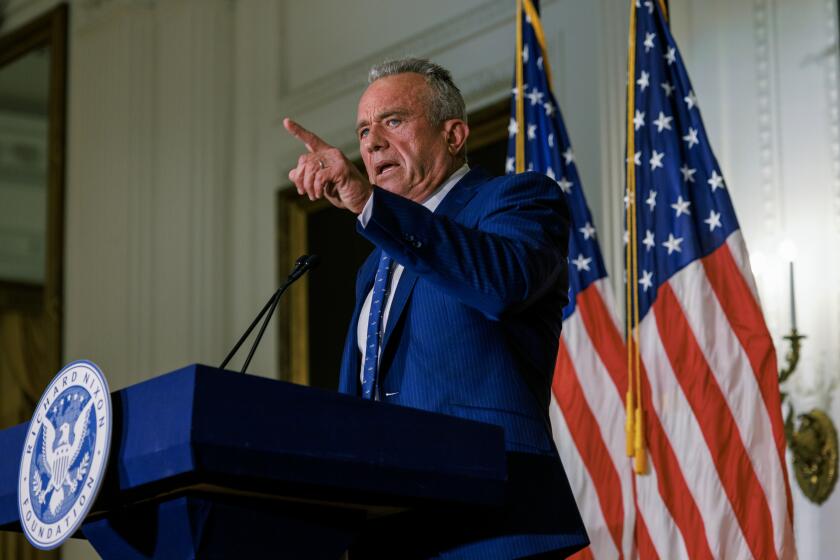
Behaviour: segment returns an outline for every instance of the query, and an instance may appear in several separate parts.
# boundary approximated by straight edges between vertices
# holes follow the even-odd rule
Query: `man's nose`
[[[368,133],[364,141],[364,148],[371,153],[378,151],[387,147],[388,145],[387,139],[379,124],[374,124],[369,127]]]

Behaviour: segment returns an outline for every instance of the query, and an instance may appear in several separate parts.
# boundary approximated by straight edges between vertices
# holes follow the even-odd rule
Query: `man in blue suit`
[[[359,271],[356,286],[357,301],[343,356],[339,390],[359,396],[495,424],[505,429],[509,479],[506,502],[499,510],[481,514],[424,517],[388,526],[355,548],[368,556],[469,558],[562,557],[584,547],[588,540],[553,441],[548,414],[551,382],[560,334],[563,308],[568,300],[567,255],[569,214],[559,187],[545,176],[533,173],[495,178],[466,165],[465,145],[469,132],[463,100],[448,71],[426,60],[407,59],[374,66],[358,108],[357,133],[367,178],[341,152],[288,118],[283,122],[288,131],[303,142],[308,150],[289,174],[299,193],[313,199],[324,198],[359,215],[357,230],[377,247]]]

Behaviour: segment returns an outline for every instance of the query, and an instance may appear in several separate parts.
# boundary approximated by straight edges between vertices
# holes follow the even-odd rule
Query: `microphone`
[[[292,282],[299,278],[308,271],[317,267],[320,263],[320,257],[316,254],[311,255],[303,255],[296,260],[295,267],[288,277],[292,279]]]
[[[289,286],[310,270],[320,265],[320,257],[316,255],[308,255],[304,254],[297,259],[293,268],[286,280],[274,293],[231,350],[218,368],[224,369],[253,330],[262,317],[268,312],[240,372],[244,374],[252,358],[281,296]]]

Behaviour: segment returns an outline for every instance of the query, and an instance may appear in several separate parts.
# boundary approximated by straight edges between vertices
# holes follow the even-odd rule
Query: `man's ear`
[[[449,119],[443,123],[444,131],[449,153],[455,155],[463,152],[469,133],[469,126],[463,120],[457,119]]]

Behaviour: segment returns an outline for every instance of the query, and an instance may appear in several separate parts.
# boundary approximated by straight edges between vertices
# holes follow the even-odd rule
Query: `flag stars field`
[[[675,213],[677,218],[684,214],[686,215],[690,215],[689,207],[691,204],[691,202],[683,199],[684,198],[680,195],[675,203],[670,206],[675,210]]]
[[[683,238],[677,238],[670,232],[668,239],[661,244],[667,249],[669,255],[674,252],[681,252],[681,248],[680,246],[683,241]]]
[[[716,170],[713,170],[711,177],[708,179],[707,183],[711,186],[712,192],[713,192],[719,188],[724,188],[723,178],[718,174]]]
[[[664,130],[671,130],[671,122],[674,118],[670,116],[666,116],[661,110],[657,119],[654,123],[657,127],[657,131],[660,133]]]
[[[655,169],[664,167],[663,163],[663,159],[666,153],[662,152],[659,152],[655,149],[654,149],[651,157],[649,162],[651,171],[655,170]]]
[[[651,190],[645,203],[650,207],[650,211],[653,212],[656,206],[656,200],[657,192],[653,190]]]
[[[643,43],[646,51],[647,52],[654,48],[653,42],[656,36],[656,33],[646,33],[645,39]]]
[[[644,119],[645,117],[645,113],[636,109],[635,114],[633,121],[634,123],[634,128],[638,131],[645,123]]]
[[[697,99],[692,89],[684,99],[689,111],[697,106]]]
[[[568,147],[562,154],[563,157],[566,165],[567,165],[571,164],[574,160],[574,156],[573,151],[571,147]]]
[[[642,242],[643,246],[644,244],[649,252],[655,245],[654,233],[650,230],[646,230],[645,236]]]
[[[650,77],[649,73],[643,70],[641,73],[639,78],[636,83],[638,84],[642,92],[644,92],[646,88],[650,85],[649,79]]]
[[[699,144],[698,133],[699,132],[695,129],[689,126],[688,133],[681,138],[688,144],[688,149],[691,149],[695,145]]]
[[[536,135],[537,125],[535,124],[529,124],[527,130],[527,136],[528,140],[536,140]]]
[[[560,188],[564,193],[569,194],[573,185],[573,183],[569,181],[564,177],[557,181],[557,183]]]
[[[639,283],[643,288],[645,292],[653,286],[653,273],[646,270],[644,270],[640,279],[639,278]]]
[[[688,167],[688,164],[684,164],[680,169],[681,174],[682,173],[684,182],[687,183],[691,182],[691,183],[695,182],[694,175],[696,173],[696,169]]]
[[[584,270],[589,271],[590,269],[589,264],[592,260],[592,258],[585,257],[583,254],[579,254],[576,259],[571,262],[576,266],[578,271]]]
[[[709,231],[712,232],[718,227],[722,227],[721,222],[721,214],[712,210],[708,218],[703,222],[709,225]]]
[[[538,88],[533,88],[531,92],[525,96],[530,100],[532,106],[542,103],[542,99],[544,94],[537,89]]]

